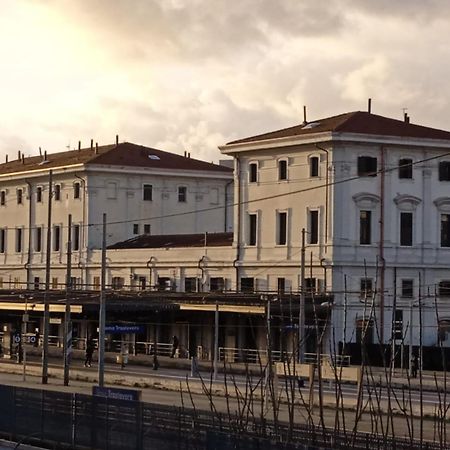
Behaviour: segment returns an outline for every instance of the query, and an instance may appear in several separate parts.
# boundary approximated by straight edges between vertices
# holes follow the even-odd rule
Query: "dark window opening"
[[[450,297],[450,281],[446,280],[439,282],[438,292],[440,297]]]
[[[186,277],[184,281],[185,283],[185,292],[197,292],[198,288],[198,279],[195,277]]]
[[[170,278],[171,277],[158,277],[157,286],[157,288],[159,291],[170,290],[172,289],[172,282]]]
[[[40,278],[38,277],[34,277],[34,290],[39,290],[40,288]]]
[[[312,294],[316,292],[316,278],[305,278],[305,293],[308,294]]]
[[[42,202],[42,187],[38,187],[36,191],[36,202]]]
[[[74,183],[74,192],[73,190],[74,199],[79,199],[80,197],[80,183]]]
[[[250,214],[249,217],[249,238],[248,245],[253,246],[255,246],[257,242],[257,215],[255,214]]]
[[[278,214],[278,235],[277,244],[280,245],[286,245],[287,241],[287,213],[285,212],[281,212],[279,213]]]
[[[402,340],[403,338],[403,310],[399,310],[397,309],[395,310],[394,321],[394,339],[397,340]]]
[[[5,253],[6,249],[6,230],[4,229],[0,229],[0,253]]]
[[[450,247],[450,214],[442,214],[441,217],[441,247]]]
[[[18,189],[17,192],[17,204],[22,204],[23,200],[23,191],[22,189]]]
[[[139,233],[139,224],[133,224],[133,234],[138,235]]]
[[[60,201],[61,197],[61,186],[59,185],[55,185],[54,190],[54,200],[56,201]]]
[[[186,202],[187,200],[187,187],[183,186],[179,186],[181,187],[178,187],[178,201],[181,202]]]
[[[112,277],[112,286],[111,284],[112,289],[118,290],[123,288],[125,283],[124,282],[124,278],[122,277]]]
[[[367,211],[364,210],[360,211],[360,244],[363,245],[367,245],[371,244],[371,211]]]
[[[21,228],[17,228],[19,229],[16,229],[16,252],[20,253],[21,251],[22,253],[22,243],[23,231]]]
[[[441,161],[439,164],[439,181],[450,181],[450,161]]]
[[[211,277],[210,280],[210,291],[216,291],[221,292],[225,290],[225,279],[222,277]]]
[[[400,215],[400,245],[405,246],[413,246],[413,214],[408,212],[402,212]]]
[[[150,235],[151,233],[151,225],[149,224],[144,224],[144,234],[146,234]]]
[[[3,206],[6,204],[6,193],[5,191],[1,191],[0,194],[0,205]]]
[[[368,278],[362,278],[360,281],[360,295],[361,299],[371,298],[371,297],[373,293],[373,280]]]
[[[257,182],[258,168],[257,163],[250,163],[249,166],[249,182]]]
[[[80,225],[74,225],[73,228],[73,234],[72,238],[73,246],[73,250],[77,251],[78,250],[80,249]]]
[[[373,157],[365,156],[360,156],[359,158],[358,156],[357,170],[358,176],[377,176],[377,158]]]
[[[318,177],[319,175],[319,157],[311,157],[309,162],[310,164],[310,177]]]
[[[413,177],[413,167],[412,163],[413,163],[412,159],[400,159],[399,161],[398,174],[399,178],[402,179],[412,179]]]
[[[280,294],[285,292],[286,285],[286,281],[285,278],[277,278],[277,292],[280,293]]]
[[[37,252],[41,252],[42,250],[42,229],[41,227],[37,227],[35,230],[35,251]]]
[[[244,277],[246,278],[241,278],[241,291],[244,292],[254,292],[254,278],[250,277]]]
[[[57,225],[56,227],[55,225],[53,231],[54,235],[53,234],[54,243],[53,250],[56,251],[60,251],[61,232],[61,227]]]
[[[373,342],[374,326],[372,320],[360,319],[356,321],[356,342],[360,344],[369,344]]]
[[[148,184],[144,184],[143,187],[143,200],[146,201],[152,201],[152,185]]]
[[[413,280],[411,279],[403,279],[402,281],[401,292],[401,296],[407,298],[412,298],[413,296]]]
[[[278,172],[279,180],[287,180],[287,161],[285,160],[280,160],[278,163]]]
[[[309,243],[312,244],[317,244],[319,240],[319,220],[318,222],[319,215],[318,211],[310,211],[309,214],[309,228],[310,226],[309,235]]]

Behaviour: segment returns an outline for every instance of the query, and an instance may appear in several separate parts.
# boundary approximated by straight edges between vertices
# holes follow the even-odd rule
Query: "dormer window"
[[[361,156],[359,158],[358,156],[357,170],[358,176],[370,176],[374,177],[377,176],[377,157]]]
[[[249,164],[249,182],[252,183],[256,183],[258,180],[258,164],[255,162]]]
[[[287,160],[279,160],[278,163],[278,178],[280,181],[287,180],[288,178],[288,164]]]
[[[318,177],[319,175],[319,157],[315,156],[309,158],[309,165],[310,173],[310,177]]]
[[[74,199],[80,199],[80,184],[81,183],[77,182],[73,184],[74,190],[73,192],[74,194]]]

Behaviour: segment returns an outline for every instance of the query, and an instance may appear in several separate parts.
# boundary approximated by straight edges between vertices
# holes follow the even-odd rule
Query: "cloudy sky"
[[[92,138],[100,144],[112,143],[117,133],[121,139],[180,153],[188,149],[194,157],[217,161],[220,157],[217,146],[234,139],[293,125],[301,121],[303,105],[307,105],[309,120],[354,110],[366,110],[368,97],[372,97],[374,113],[401,118],[403,108],[407,108],[412,122],[450,130],[450,2],[443,0],[186,0],[0,0],[0,157],[22,150],[27,154],[37,154],[39,146],[51,152],[75,147],[79,139],[86,146]]]

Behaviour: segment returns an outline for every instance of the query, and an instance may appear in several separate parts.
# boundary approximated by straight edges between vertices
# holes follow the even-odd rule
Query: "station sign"
[[[107,324],[105,327],[105,332],[109,334],[130,334],[132,333],[141,334],[145,333],[145,326],[143,325],[131,324]]]
[[[110,399],[118,400],[137,401],[141,401],[141,391],[139,390],[128,389],[116,388],[107,387],[93,386],[92,390],[92,394],[95,396]]]

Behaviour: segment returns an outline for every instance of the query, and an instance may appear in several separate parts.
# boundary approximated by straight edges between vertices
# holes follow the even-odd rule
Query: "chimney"
[[[404,112],[404,122],[408,124],[410,123],[410,118],[406,112]]]
[[[304,105],[303,108],[303,124],[307,124],[307,118],[306,105]]]
[[[5,158],[7,160],[4,162],[8,163],[8,154],[7,153]]]
[[[22,164],[25,164],[25,156],[26,155],[22,154]]]
[[[18,154],[18,160],[22,159],[21,158],[21,152],[19,149]]]
[[[188,152],[188,158],[190,158],[190,152]]]
[[[372,100],[370,97],[368,100],[368,113],[371,114],[371,108]]]
[[[81,149],[81,141],[78,141],[78,151],[82,150]]]
[[[184,156],[186,159],[187,154],[186,150],[185,152],[184,150]]]
[[[95,154],[98,154],[98,144],[96,141],[95,146]]]
[[[47,161],[47,152],[45,149],[44,154],[44,160]]]
[[[94,142],[92,138],[91,141],[90,145],[91,151],[93,148],[93,142]]]
[[[116,147],[119,143],[119,135],[116,135]]]
[[[40,146],[39,149],[39,155],[42,156],[42,151]]]

